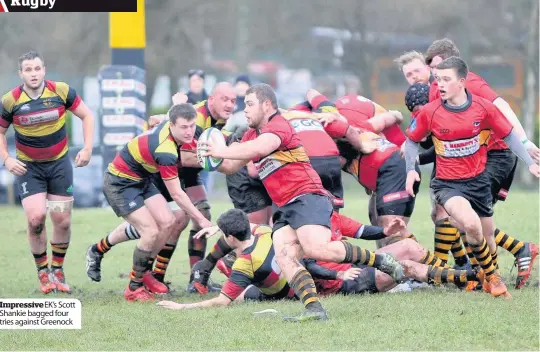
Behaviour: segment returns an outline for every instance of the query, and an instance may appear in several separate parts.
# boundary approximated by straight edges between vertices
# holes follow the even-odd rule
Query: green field
[[[236,305],[226,308],[184,311],[162,310],[152,303],[126,303],[121,295],[128,282],[124,275],[130,271],[134,242],[116,246],[103,260],[103,278],[101,283],[90,282],[85,273],[85,252],[88,246],[99,239],[118,224],[118,219],[107,209],[76,209],[74,213],[72,243],[65,260],[66,276],[73,289],[73,295],[53,294],[49,297],[74,297],[83,302],[82,330],[5,330],[0,332],[0,349],[5,350],[495,350],[539,350],[539,308],[538,267],[536,263],[529,287],[518,291],[513,289],[516,271],[510,272],[514,257],[502,250],[499,255],[502,272],[513,296],[513,300],[496,299],[484,293],[466,293],[453,288],[426,289],[405,293],[350,297],[333,297],[322,300],[332,318],[327,322],[311,322],[303,324],[282,323],[281,315],[299,312],[302,308],[299,302],[288,302]],[[0,273],[0,298],[44,297],[38,291],[35,269],[26,238],[26,223],[21,209],[5,207],[0,209],[0,232],[4,244],[0,250],[2,269]],[[506,203],[497,204],[497,224],[510,234],[527,241],[538,241],[539,231],[538,219],[539,209],[538,192],[512,191]],[[185,235],[169,267],[168,276],[176,290],[168,298],[184,302],[197,301],[199,296],[184,293],[189,273]],[[426,191],[419,195],[411,228],[422,244],[432,250],[433,226],[429,218],[430,205]],[[348,192],[345,214],[367,222],[367,197],[362,193]],[[217,216],[231,205],[225,200],[213,200],[213,215]],[[278,316],[254,316],[253,312],[273,307],[279,311]],[[219,272],[212,277],[221,283],[224,278]],[[374,248],[374,244],[365,242],[365,247]]]

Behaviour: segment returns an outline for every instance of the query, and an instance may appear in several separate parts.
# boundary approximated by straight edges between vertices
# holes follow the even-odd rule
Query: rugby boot
[[[226,262],[222,259],[221,259],[217,262],[216,266],[219,271],[224,275],[229,278],[232,272],[232,268],[228,266],[227,266]]]
[[[159,281],[153,276],[151,271],[146,271],[144,275],[142,280],[143,284],[147,289],[149,292],[157,294],[166,294],[170,291],[169,290],[168,286],[164,283]]]
[[[391,276],[394,281],[400,283],[406,278],[404,274],[403,268],[399,262],[390,254],[386,253],[381,253],[383,259],[382,264],[375,268]]]
[[[56,289],[56,286],[52,280],[51,282],[50,272],[48,268],[45,268],[38,271],[38,277],[40,284],[40,291],[44,293],[45,294],[47,294]]]
[[[518,266],[518,271],[515,288],[518,289],[522,288],[527,282],[530,276],[533,266],[535,260],[538,254],[539,250],[538,244],[530,243],[526,243],[522,250],[515,257],[515,261],[514,266]]]
[[[69,285],[66,282],[64,273],[62,268],[56,268],[58,269],[53,269],[51,275],[57,291],[67,293],[71,293],[71,289]]]
[[[124,293],[124,298],[128,301],[154,301],[155,299],[153,295],[143,286],[142,286],[137,289],[132,291],[128,285],[125,290]]]
[[[87,276],[92,280],[96,282],[101,282],[101,262],[103,258],[103,254],[93,250],[93,246],[90,246],[87,251],[86,256],[86,262]]]

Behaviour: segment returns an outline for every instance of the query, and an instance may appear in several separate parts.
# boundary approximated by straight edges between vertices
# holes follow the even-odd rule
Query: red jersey
[[[344,236],[354,238],[359,229],[363,226],[362,224],[353,219],[340,214],[334,211],[331,218],[332,236],[331,241],[341,241]],[[343,280],[326,280],[316,279],[315,282],[318,292],[322,295],[327,295],[337,293],[342,285]],[[338,263],[317,261],[316,263],[321,266],[328,269],[338,271],[346,271],[352,267],[352,263]]]
[[[329,124],[325,127],[316,119],[312,113],[300,111],[290,111],[281,114],[283,117],[290,122],[299,137],[308,157],[317,157],[338,156],[339,152],[333,138],[338,139],[344,137],[349,126],[345,121],[337,120]]]
[[[475,73],[469,72],[466,78],[465,85],[467,90],[472,94],[483,98],[491,102],[495,101],[499,96],[489,85],[485,80]],[[503,150],[508,149],[508,146],[492,132],[491,137],[488,142],[488,150]],[[437,82],[434,80],[431,84],[429,96],[429,101],[432,102],[433,100],[440,99],[440,94]]]
[[[360,95],[346,95],[336,101],[335,105],[341,115],[345,116],[351,125],[358,127],[355,123],[359,123],[359,121],[366,121],[376,115],[386,112],[388,111],[386,109],[372,101]],[[397,124],[391,125],[393,126],[388,127],[382,131],[387,140],[400,147],[406,140],[405,136]]]
[[[407,130],[408,137],[415,142],[419,142],[431,132],[436,154],[436,177],[440,179],[457,180],[475,177],[484,171],[487,158],[487,144],[492,130],[500,139],[505,137],[512,131],[512,126],[497,108],[497,107],[487,100],[478,96],[472,95],[467,91],[468,101],[465,107],[455,108],[443,103],[440,99],[425,105]]]
[[[269,120],[267,125],[263,127],[260,131],[250,128],[242,138],[242,142],[255,140],[259,134],[270,133],[277,135],[281,141],[279,147],[268,155],[261,158],[256,158],[252,160],[259,174],[261,180],[273,202],[279,207],[283,206],[296,197],[304,194],[313,193],[317,194],[328,195],[327,191],[323,188],[321,180],[319,176],[313,168],[298,136],[291,124],[282,116],[277,111]]]

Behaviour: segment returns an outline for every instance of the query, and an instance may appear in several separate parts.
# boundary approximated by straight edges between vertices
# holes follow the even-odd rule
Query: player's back
[[[0,126],[7,128],[10,124],[14,124],[17,158],[24,161],[46,162],[58,159],[67,154],[68,148],[68,138],[65,124],[66,120],[66,110],[75,110],[82,100],[73,89],[65,83],[45,80],[42,94],[36,99],[30,98],[23,89],[22,85],[17,87],[2,97],[3,111]]]
[[[288,297],[290,289],[286,279],[276,262],[272,239],[272,230],[269,226],[261,225],[252,230],[255,237],[254,243],[242,252],[233,265],[232,270],[231,279],[235,275],[245,275],[252,279],[253,284],[259,288],[265,294],[277,298]]]
[[[316,157],[338,156],[339,152],[334,141],[326,131],[320,122],[309,112],[297,111],[290,111],[282,113],[282,116],[289,121],[298,135],[309,158]]]
[[[146,177],[159,172],[164,180],[169,179],[166,174],[170,174],[172,179],[177,177],[178,146],[170,133],[170,121],[163,121],[152,129],[147,131],[133,139],[125,145],[108,167],[109,172],[115,175],[137,181]]]

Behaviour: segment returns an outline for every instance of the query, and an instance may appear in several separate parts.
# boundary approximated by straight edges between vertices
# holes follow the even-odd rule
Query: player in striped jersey
[[[16,178],[18,191],[28,222],[28,238],[37,269],[41,292],[48,293],[54,290],[70,293],[71,290],[65,279],[63,268],[64,259],[71,239],[71,213],[73,201],[73,171],[71,162],[68,157],[68,139],[66,125],[68,110],[83,121],[84,147],[76,156],[74,164],[78,167],[86,166],[89,162],[93,149],[94,117],[75,90],[66,83],[45,80],[46,69],[43,59],[38,53],[33,51],[19,57],[19,75],[24,83],[3,96],[0,106],[1,115],[0,120],[0,156],[5,166]],[[53,232],[51,240],[52,260],[50,269],[47,254],[47,238],[45,226],[47,209],[49,210],[53,226]],[[14,126],[15,136],[16,156],[10,156],[7,149],[6,132],[10,125]]]

